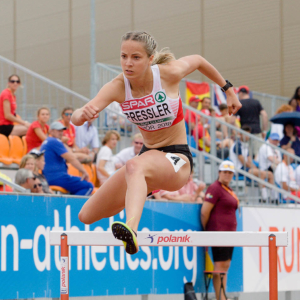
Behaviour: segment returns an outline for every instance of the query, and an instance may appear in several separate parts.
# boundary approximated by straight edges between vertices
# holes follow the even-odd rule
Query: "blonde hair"
[[[29,159],[34,159],[35,161],[35,157],[32,155],[28,154],[24,156],[23,156],[21,160],[19,168],[21,169],[26,167],[25,166],[27,162]]]
[[[287,104],[284,104],[280,106],[277,110],[275,114],[275,115],[278,114],[285,112],[291,112],[293,111],[293,107],[292,106]]]
[[[111,130],[107,132],[102,141],[102,145],[105,145],[110,139],[112,135],[116,135],[117,137],[118,142],[120,139],[120,135],[117,131],[113,130]]]
[[[170,52],[169,48],[164,48],[159,51],[155,50],[157,49],[157,43],[153,37],[149,34],[145,32],[133,31],[132,32],[128,32],[122,36],[122,42],[125,41],[130,40],[137,41],[143,43],[144,43],[145,50],[148,56],[149,57],[153,55],[154,57],[152,64],[152,65],[159,64],[164,64],[169,62],[173,60],[175,60],[175,58],[174,54]]]
[[[132,137],[133,142],[135,139],[143,139],[143,137],[141,133],[138,133],[136,134]]]

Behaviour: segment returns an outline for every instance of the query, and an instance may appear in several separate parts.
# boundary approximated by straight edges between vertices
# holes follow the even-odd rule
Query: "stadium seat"
[[[53,185],[49,186],[51,190],[55,192],[55,194],[70,194],[67,190],[59,186],[58,186]]]
[[[23,156],[27,154],[27,145],[26,136],[24,136],[22,137],[23,145]]]
[[[10,145],[8,140],[6,136],[1,134],[0,135],[0,146],[1,144],[0,151],[0,162],[6,165],[10,165],[12,163],[12,159],[9,156],[10,149]]]
[[[96,165],[94,164],[92,164],[91,167],[93,173],[92,182],[95,187],[100,187],[100,183],[97,176]]]
[[[94,184],[93,181],[93,172],[91,166],[88,164],[83,164],[84,169],[86,170],[89,176],[89,180],[88,181]],[[82,175],[81,172],[80,175]]]
[[[20,164],[21,160],[23,156],[24,149],[22,139],[18,136],[11,136],[11,135],[9,136],[10,148],[9,157],[11,158],[13,163]]]
[[[79,176],[79,177],[81,176],[80,173],[75,167],[68,163],[67,165],[68,167],[68,174],[74,176]]]

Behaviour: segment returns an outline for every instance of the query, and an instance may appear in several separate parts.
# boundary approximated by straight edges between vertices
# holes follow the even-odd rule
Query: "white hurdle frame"
[[[210,246],[223,247],[269,247],[269,300],[278,300],[278,284],[277,261],[277,247],[281,246],[286,247],[288,244],[288,232],[203,232],[181,231],[171,231],[169,232],[154,231],[150,232],[138,232],[138,242],[139,246],[191,246],[206,247]],[[69,246],[123,246],[122,241],[115,239],[111,232],[77,231],[50,231],[50,245],[61,246],[61,261],[60,290],[61,300],[69,300]]]

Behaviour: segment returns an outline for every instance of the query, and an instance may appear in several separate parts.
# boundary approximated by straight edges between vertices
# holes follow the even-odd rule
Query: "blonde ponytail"
[[[157,51],[155,52],[154,57],[152,64],[152,65],[159,64],[165,64],[173,60],[175,60],[175,56],[174,55],[170,50],[169,48],[164,48],[159,51],[159,52]]]

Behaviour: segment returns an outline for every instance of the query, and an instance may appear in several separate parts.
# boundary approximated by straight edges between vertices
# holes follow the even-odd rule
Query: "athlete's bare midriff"
[[[182,144],[187,144],[187,140],[186,137],[184,120],[181,121],[175,125],[168,128],[152,132],[148,132],[141,129],[140,130],[141,134],[142,134],[144,139],[144,143],[147,148],[158,148],[167,146],[171,145]]]

